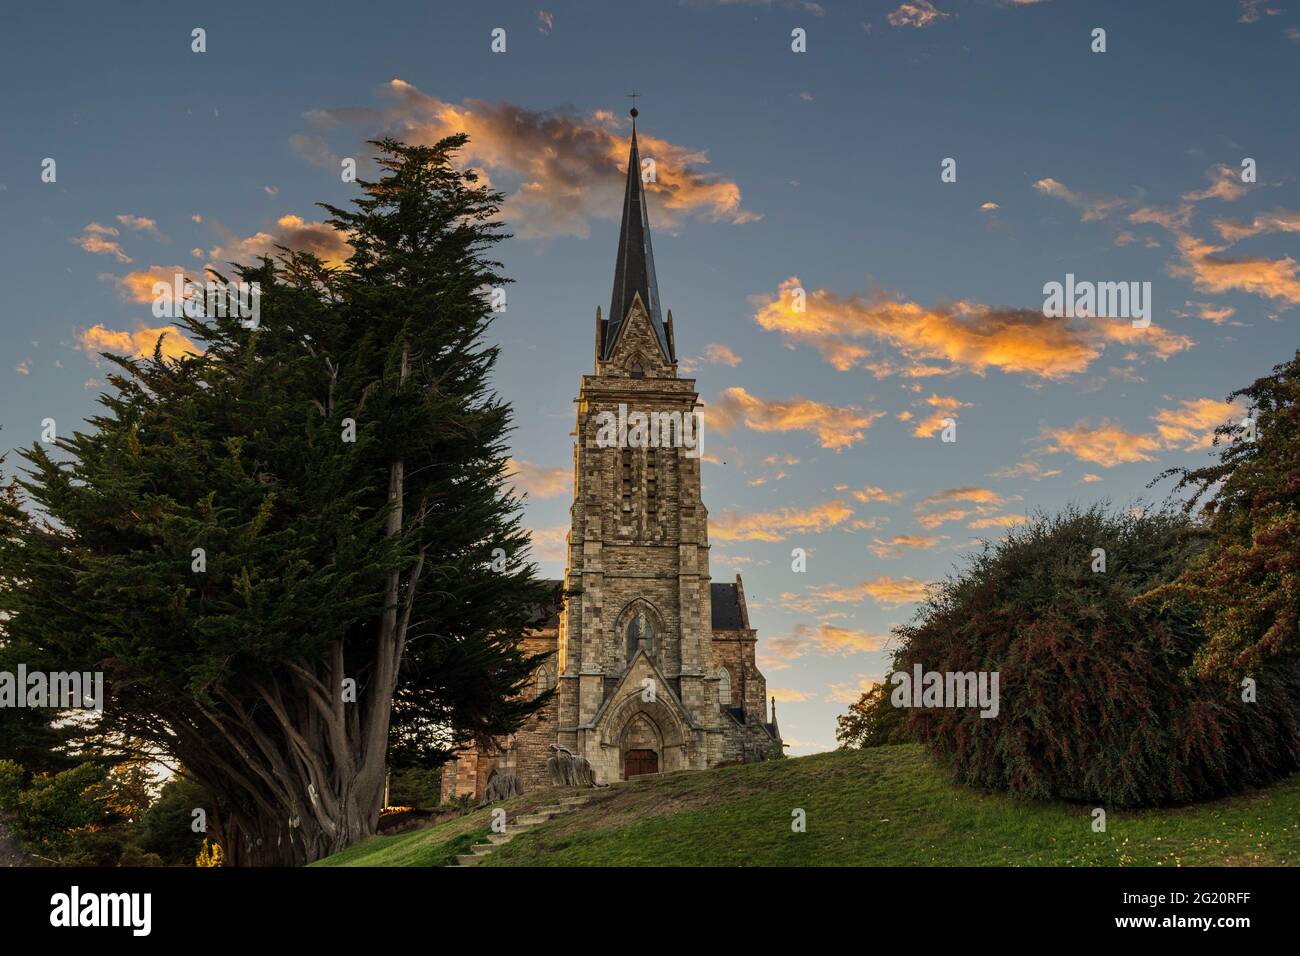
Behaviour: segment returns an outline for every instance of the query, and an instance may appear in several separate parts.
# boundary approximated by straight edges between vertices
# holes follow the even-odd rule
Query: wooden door
[[[658,772],[658,756],[655,751],[647,749],[633,749],[626,752],[624,778],[629,779],[634,776]]]

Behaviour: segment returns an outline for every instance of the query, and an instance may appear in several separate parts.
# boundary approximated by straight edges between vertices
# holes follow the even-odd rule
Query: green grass
[[[1300,774],[1266,790],[1190,807],[1144,811],[1107,810],[1107,832],[1092,832],[1091,807],[1057,802],[1028,802],[958,787],[916,745],[824,754],[736,767],[644,777],[596,792],[594,803],[531,830],[488,856],[482,866],[683,865],[870,865],[982,865],[1069,866],[1286,865],[1300,862]],[[448,860],[487,831],[489,816],[487,809],[414,833],[376,839],[322,862],[329,865],[430,865]],[[511,809],[552,801],[555,794],[537,793],[510,802]],[[791,832],[793,809],[806,810],[807,833]]]

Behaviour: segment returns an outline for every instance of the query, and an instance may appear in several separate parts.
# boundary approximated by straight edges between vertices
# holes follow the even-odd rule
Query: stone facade
[[[514,769],[528,789],[543,782],[551,743],[588,757],[600,783],[621,779],[629,769],[628,753],[633,751],[635,772],[705,769],[726,762],[764,759],[782,750],[774,716],[767,718],[766,685],[755,659],[757,633],[750,627],[742,583],[711,583],[707,511],[702,501],[698,432],[693,431],[701,405],[693,379],[678,378],[671,312],[665,322],[659,318],[649,237],[634,136],[613,306],[627,311],[604,322],[597,310],[595,374],[583,376],[577,402],[574,487],[566,570],[559,610],[525,640],[527,652],[553,651],[530,694],[555,686],[556,695],[493,754],[467,750],[443,770],[444,801],[466,793],[479,797],[493,768]],[[638,414],[660,413],[659,428],[638,430]]]

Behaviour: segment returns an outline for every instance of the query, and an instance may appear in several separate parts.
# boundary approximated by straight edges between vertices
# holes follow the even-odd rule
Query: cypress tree
[[[355,251],[341,268],[328,268],[311,254],[289,252],[237,269],[240,279],[261,285],[257,326],[232,315],[180,319],[202,352],[177,359],[108,356],[119,367],[89,428],[25,450],[21,500],[0,502],[0,603],[7,640],[65,668],[105,671],[108,705],[92,728],[102,741],[141,740],[177,761],[213,797],[208,816],[228,864],[302,864],[339,850],[376,830],[390,745],[407,761],[437,761],[455,736],[484,739],[511,731],[535,705],[516,700],[535,664],[516,645],[545,595],[527,558],[528,539],[505,476],[510,409],[491,389],[497,349],[484,341],[492,315],[484,293],[507,282],[488,253],[504,236],[497,219],[501,197],[451,161],[467,137],[458,134],[426,147],[377,140],[382,173],[348,209],[325,206]]]

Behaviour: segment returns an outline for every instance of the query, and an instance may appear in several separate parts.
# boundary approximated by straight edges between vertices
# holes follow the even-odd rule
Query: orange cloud
[[[837,626],[823,621],[815,625],[797,624],[789,634],[761,642],[761,664],[765,669],[778,670],[786,669],[790,662],[814,652],[829,656],[847,656],[858,653],[867,653],[881,650],[889,639],[889,635],[873,634]]]
[[[149,327],[141,325],[131,332],[106,329],[103,325],[97,324],[78,334],[79,346],[90,353],[106,352],[140,358],[152,357],[157,340],[162,336],[161,352],[164,358],[175,359],[187,354],[198,355],[201,351],[174,326]]]
[[[912,433],[915,437],[928,438],[943,429],[947,420],[956,418],[961,408],[973,407],[973,403],[963,402],[954,397],[948,397],[932,394],[924,402],[936,410],[930,415],[915,426]]]
[[[158,229],[156,221],[150,218],[128,214],[123,214],[115,217],[118,222],[131,230],[148,234],[155,239],[160,241],[164,238]]]
[[[742,360],[726,345],[718,343],[707,344],[704,350],[704,360],[712,364],[724,364],[730,367],[734,367],[740,364]]]
[[[899,557],[907,549],[929,549],[935,547],[943,541],[943,537],[924,535],[896,535],[887,541],[876,537],[869,549],[878,557],[883,559]]]
[[[887,21],[894,27],[910,26],[920,29],[925,28],[952,16],[937,9],[930,0],[906,0],[894,11],[887,15]]]
[[[1006,515],[992,516],[977,519],[968,523],[967,527],[972,529],[1001,528],[1009,527],[1023,523],[1026,519],[1020,516]]]
[[[881,378],[904,370],[893,361],[865,361],[873,354],[857,340],[869,339],[900,351],[910,364],[909,374],[948,374],[958,370],[983,375],[990,369],[1058,380],[1086,370],[1110,342],[1151,348],[1162,358],[1195,344],[1189,337],[1171,335],[1153,324],[1144,329],[1102,318],[1066,320],[1045,317],[1040,309],[997,309],[971,302],[959,302],[938,309],[876,295],[868,298],[838,296],[826,290],[804,291],[797,275],[782,282],[775,297],[756,297],[756,323],[765,330],[778,332],[788,340],[816,348],[827,362],[842,372],[859,365]],[[949,368],[918,363],[935,361],[951,363]],[[798,291],[806,292],[800,304]]]
[[[1056,476],[1062,474],[1059,469],[1045,469],[1038,463],[1032,460],[1027,459],[1019,462],[1014,465],[1004,467],[990,474],[989,477],[1000,479],[1027,478],[1034,481]]]
[[[1211,184],[1202,190],[1189,192],[1183,195],[1183,200],[1194,202],[1212,198],[1230,202],[1240,198],[1246,194],[1247,186],[1241,181],[1241,170],[1222,164],[1218,164],[1207,171],[1206,175]]]
[[[364,123],[368,135],[380,129],[408,143],[430,145],[451,134],[465,132],[471,138],[460,156],[463,162],[517,183],[503,205],[502,216],[515,236],[527,239],[555,236],[588,236],[590,218],[614,220],[620,214],[630,139],[607,110],[586,117],[563,111],[535,112],[513,104],[468,99],[456,104],[425,93],[406,81],[394,78],[383,88],[387,103],[380,109],[325,110],[309,114],[309,120],[323,128]],[[686,215],[741,224],[761,217],[742,207],[740,187],[733,181],[702,172],[709,159],[703,151],[683,147],[638,130],[641,158],[653,161],[654,179],[645,183],[653,221],[659,228],[673,230]]]
[[[1229,306],[1217,306],[1212,303],[1187,301],[1184,306],[1194,310],[1193,314],[1202,319],[1218,325],[1228,324],[1236,312],[1236,308]]]
[[[929,584],[909,577],[899,577],[881,576],[846,587],[832,587],[813,588],[797,609],[805,609],[827,603],[859,604],[868,598],[885,607],[893,607],[922,600],[927,596]],[[796,599],[795,595],[783,595],[783,600]]]
[[[1110,468],[1125,463],[1154,460],[1155,453],[1161,449],[1161,443],[1155,435],[1129,432],[1113,420],[1103,419],[1098,425],[1092,426],[1082,421],[1071,427],[1043,430],[1043,437],[1049,441],[1047,453],[1068,453],[1078,459]]]
[[[569,525],[560,525],[551,528],[530,530],[531,541],[532,545],[531,552],[534,558],[561,564],[567,561],[567,539],[570,529]]]
[[[84,251],[93,254],[114,256],[119,263],[129,263],[133,261],[122,249],[115,237],[120,235],[119,230],[114,227],[92,222],[84,227],[81,235],[72,241]]]
[[[853,509],[844,502],[832,500],[805,508],[789,508],[772,512],[724,513],[710,521],[710,532],[713,538],[720,541],[782,541],[792,534],[816,534],[845,523],[853,514]]]
[[[933,504],[958,501],[962,501],[988,505],[1000,505],[1003,501],[1003,497],[991,489],[974,486],[968,486],[956,488],[945,489],[918,502],[915,510],[920,511]]]
[[[929,530],[948,522],[962,520],[970,514],[970,510],[955,508],[919,515],[916,519],[917,523],[922,527]]]
[[[1047,443],[1045,453],[1068,453],[1079,459],[1109,468],[1121,464],[1140,461],[1152,461],[1157,453],[1174,449],[1190,451],[1211,447],[1216,427],[1245,412],[1239,404],[1206,398],[1181,400],[1177,406],[1157,410],[1151,417],[1156,429],[1148,432],[1132,432],[1110,419],[1104,419],[1095,426],[1083,421],[1066,428],[1044,428],[1039,437]],[[1101,480],[1098,476],[1087,474],[1081,480],[1088,482]]]
[[[843,704],[854,704],[867,692],[877,685],[883,682],[881,678],[858,674],[856,682],[833,683],[829,685],[825,700],[829,702]]]
[[[1116,210],[1124,205],[1124,201],[1119,198],[1088,195],[1071,190],[1059,181],[1052,178],[1044,178],[1035,182],[1033,188],[1044,195],[1059,199],[1081,210],[1081,221],[1093,221],[1103,219]]]
[[[1254,216],[1250,223],[1235,222],[1230,220],[1215,220],[1214,225],[1221,237],[1231,242],[1263,234],[1276,232],[1287,233],[1300,232],[1300,211],[1277,209]]]
[[[1180,447],[1187,451],[1212,447],[1215,429],[1235,414],[1240,415],[1243,410],[1240,406],[1209,398],[1183,400],[1176,408],[1159,410],[1153,417],[1159,437],[1166,447]]]
[[[879,502],[884,503],[895,503],[905,496],[908,492],[888,492],[877,486],[868,486],[851,492],[852,496],[860,502],[865,503]]]
[[[208,255],[224,269],[228,262],[254,266],[261,256],[274,257],[280,253],[280,245],[294,251],[313,253],[328,266],[339,267],[351,256],[352,248],[345,234],[325,222],[309,222],[296,215],[289,214],[278,217],[273,227],[243,238],[231,236],[221,245],[211,249]]]
[[[1176,236],[1176,244],[1182,257],[1181,262],[1170,267],[1170,274],[1190,278],[1198,290],[1214,294],[1239,291],[1284,301],[1290,304],[1300,304],[1300,263],[1288,256],[1280,259],[1271,259],[1260,257],[1226,258],[1219,255],[1226,247],[1216,246],[1185,233]]]
[[[126,275],[119,277],[108,274],[101,274],[100,278],[112,281],[117,287],[123,298],[136,303],[151,304],[156,300],[153,288],[156,283],[162,283],[170,287],[174,286],[176,276],[180,275],[187,281],[206,281],[206,276],[198,273],[193,269],[178,265],[172,266],[151,265],[146,269],[129,271]]]
[[[814,694],[807,692],[789,688],[768,688],[769,696],[773,697],[780,703],[805,702],[815,698]]]
[[[767,432],[806,431],[815,434],[821,447],[836,450],[849,447],[864,438],[866,429],[886,413],[879,411],[864,412],[854,407],[840,408],[801,398],[784,401],[767,401],[751,394],[741,387],[726,389],[717,402],[706,410],[706,424],[725,432],[740,423],[756,431]]]
[[[512,459],[508,460],[507,469],[508,477],[518,492],[525,493],[535,498],[546,498],[558,496],[570,491],[571,473],[569,469],[561,468],[545,468],[526,461]]]

